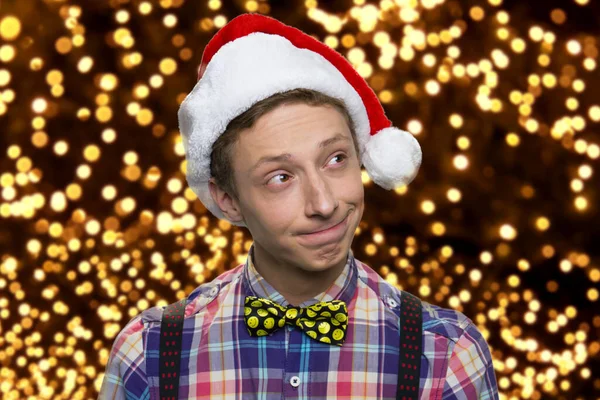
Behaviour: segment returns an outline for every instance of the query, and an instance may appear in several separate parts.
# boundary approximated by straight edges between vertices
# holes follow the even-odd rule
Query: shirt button
[[[210,296],[215,296],[217,294],[218,290],[218,288],[217,287],[213,287],[210,292]]]
[[[398,305],[396,301],[394,299],[390,298],[388,298],[388,304],[392,307],[396,307]]]
[[[299,386],[300,382],[300,380],[298,376],[293,376],[290,380],[290,384],[295,388]]]

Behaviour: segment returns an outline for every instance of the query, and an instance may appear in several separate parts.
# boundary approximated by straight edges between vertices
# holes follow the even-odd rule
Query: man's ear
[[[238,222],[243,221],[243,216],[240,209],[238,200],[233,197],[228,193],[219,187],[216,183],[215,179],[211,177],[209,180],[209,189],[214,202],[216,203],[221,211],[229,221],[234,222]]]

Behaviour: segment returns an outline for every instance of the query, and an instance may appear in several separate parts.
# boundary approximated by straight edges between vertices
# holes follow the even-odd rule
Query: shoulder
[[[207,306],[225,292],[232,283],[236,282],[240,275],[242,270],[243,264],[223,273],[211,281],[202,284],[195,288],[185,299],[186,303],[185,318],[191,318],[196,314],[205,310]],[[160,327],[163,311],[169,305],[156,305],[143,311],[128,322],[124,328],[119,333],[113,345],[115,349],[121,348],[124,344],[140,338],[144,332],[150,329]]]
[[[393,312],[395,323],[399,323],[402,302],[409,294],[420,299],[422,310],[422,325],[423,337],[422,356],[426,362],[427,376],[441,383],[444,397],[450,396],[454,398],[475,398],[498,399],[498,391],[491,352],[485,336],[469,317],[460,311],[432,304],[411,293],[400,289],[388,282],[366,264],[358,262],[360,279],[380,300],[385,305],[387,310]]]
[[[144,324],[141,313],[130,319],[123,329],[118,333],[114,341],[110,354],[110,359],[135,359],[142,350],[142,332],[144,328]]]
[[[387,281],[368,265],[356,259],[359,270],[359,278],[363,280],[381,299],[386,306],[399,309],[402,303],[402,299],[410,294],[420,299],[422,305],[423,325],[423,331],[446,337],[456,343],[466,330],[476,328],[471,319],[461,312],[457,310],[442,307],[430,303],[420,298],[419,296],[400,289]]]
[[[186,298],[186,306],[184,318],[191,318],[195,315],[206,310],[209,305],[220,296],[225,294],[241,277],[243,270],[244,264],[240,264],[234,268],[226,271],[209,282],[205,282],[194,289]],[[155,306],[145,310],[140,314],[140,318],[147,327],[154,326],[161,321],[163,312],[166,306]]]
[[[240,272],[241,265],[233,269],[225,272],[209,282],[204,283],[194,289],[186,298],[186,304],[185,319],[201,311],[211,302],[218,297],[219,293],[236,280]],[[131,319],[118,334],[114,342],[112,352],[119,351],[126,344],[141,337],[143,331],[147,330],[155,326],[160,326],[163,312],[167,306],[163,305],[156,305],[143,311]]]
[[[460,311],[435,305],[425,301],[421,300],[423,312],[423,330],[438,334],[456,342],[464,335],[467,330],[477,330],[472,320]]]
[[[99,398],[108,398],[109,394],[115,398],[124,398],[125,394],[125,386],[129,389],[134,387],[139,388],[143,387],[147,384],[145,360],[143,356],[144,352],[144,342],[143,335],[144,325],[141,314],[136,315],[138,316],[133,317],[117,335],[108,356],[100,390],[100,394]],[[101,352],[101,358],[104,358]]]
[[[106,362],[106,368],[100,393],[121,393],[125,386],[131,391],[131,387],[138,388],[147,386],[145,351],[146,351],[147,341],[151,335],[158,335],[163,312],[166,307],[157,305],[143,311],[129,320],[116,336],[111,349],[104,359],[108,358]],[[206,310],[209,305],[221,295],[225,295],[232,283],[236,282],[242,271],[243,264],[231,270],[226,271],[211,281],[202,284],[192,291],[186,298],[185,318],[191,318],[195,315]]]

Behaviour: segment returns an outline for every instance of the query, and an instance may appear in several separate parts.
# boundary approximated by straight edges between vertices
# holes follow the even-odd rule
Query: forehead
[[[304,104],[287,104],[278,107],[258,119],[253,127],[240,132],[235,148],[234,164],[238,164],[236,169],[243,170],[249,169],[262,157],[267,155],[274,156],[287,152],[296,158],[304,158],[322,150],[324,146],[318,146],[323,142],[337,136],[345,139],[339,143],[351,141],[352,137],[347,123],[342,113],[332,106],[311,106]]]

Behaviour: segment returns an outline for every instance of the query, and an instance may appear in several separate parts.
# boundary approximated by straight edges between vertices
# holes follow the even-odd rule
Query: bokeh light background
[[[186,185],[184,152],[175,117],[179,104],[194,85],[203,47],[216,31],[235,16],[246,11],[268,14],[314,35],[347,57],[380,97],[393,124],[415,134],[422,146],[425,158],[417,179],[407,187],[388,192],[372,184],[364,173],[367,207],[353,244],[354,253],[392,283],[432,303],[461,310],[482,330],[491,348],[502,399],[588,399],[600,397],[599,339],[600,221],[598,214],[600,138],[599,56],[600,6],[592,0],[534,1],[501,0],[265,1],[133,0],[0,0],[0,392],[5,399],[79,399],[96,397],[113,340],[122,327],[143,309],[172,302],[244,260],[252,240],[247,230],[215,220]]]

